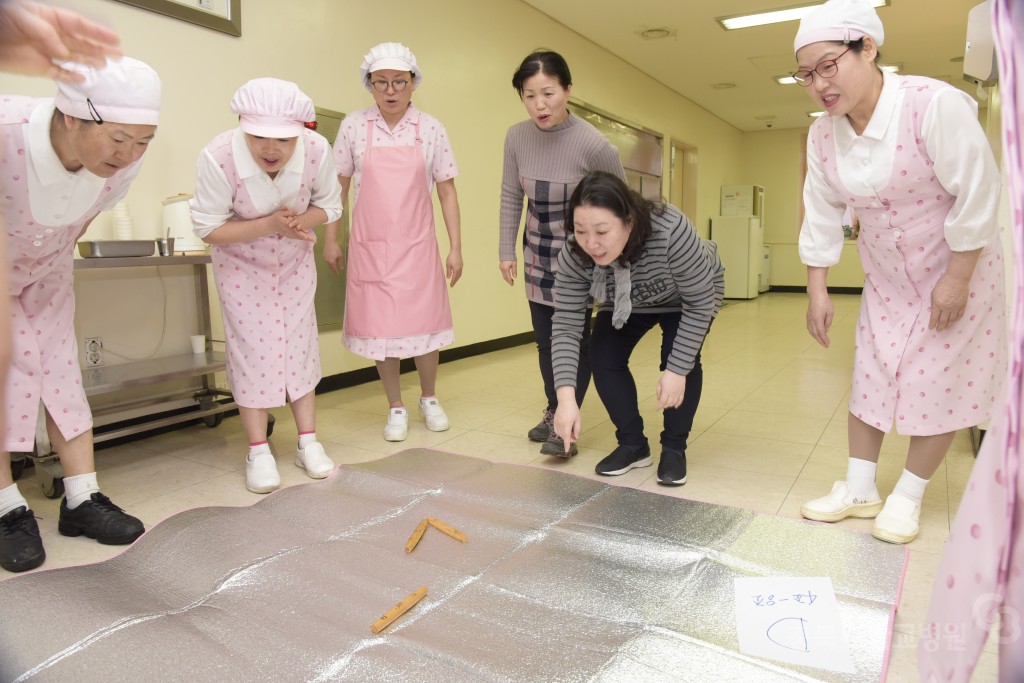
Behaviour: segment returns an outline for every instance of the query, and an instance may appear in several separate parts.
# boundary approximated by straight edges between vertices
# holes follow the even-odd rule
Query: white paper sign
[[[750,577],[735,579],[736,621],[741,653],[749,655],[838,672],[850,673],[854,671],[831,580],[827,577]]]

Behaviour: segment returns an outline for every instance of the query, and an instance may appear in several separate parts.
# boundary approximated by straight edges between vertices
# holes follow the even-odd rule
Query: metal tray
[[[94,240],[77,242],[80,255],[85,258],[111,258],[152,256],[156,249],[156,242],[152,240]]]

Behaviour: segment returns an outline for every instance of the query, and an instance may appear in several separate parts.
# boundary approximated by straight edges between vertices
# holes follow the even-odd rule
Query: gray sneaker
[[[546,409],[542,421],[528,431],[528,437],[531,441],[538,442],[545,442],[553,432],[553,420],[554,412]]]
[[[577,455],[578,451],[577,444],[573,443],[570,448],[570,451],[566,454],[563,440],[552,431],[552,432],[543,444],[540,450],[542,454],[556,457],[567,458]]]

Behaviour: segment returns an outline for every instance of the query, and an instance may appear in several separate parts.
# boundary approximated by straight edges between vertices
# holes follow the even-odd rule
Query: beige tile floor
[[[846,421],[854,327],[860,298],[837,295],[831,349],[821,349],[804,330],[805,296],[773,293],[749,302],[732,301],[723,309],[704,348],[705,386],[690,442],[688,484],[677,489],[657,486],[654,468],[637,469],[617,478],[600,478],[607,483],[752,509],[762,513],[798,518],[801,502],[828,492],[834,479],[844,476]],[[524,433],[538,421],[544,402],[534,346],[524,346],[442,365],[438,391],[453,426],[445,433],[429,432],[414,413],[407,442],[387,443],[380,435],[388,408],[377,382],[318,396],[318,432],[329,455],[340,465],[377,459],[408,447],[429,447],[490,460],[537,465],[595,478],[592,466],[615,446],[614,429],[593,390],[584,407],[580,455],[566,462],[541,456]],[[214,429],[199,425],[97,451],[100,484],[106,494],[150,526],[177,512],[203,505],[246,506],[262,498],[244,489],[245,437],[238,418],[233,416]],[[894,630],[889,682],[916,681],[916,637],[924,620],[935,571],[973,461],[967,434],[962,432],[927,490],[919,539],[910,545],[909,567]],[[120,551],[82,538],[64,538],[56,532],[58,502],[45,499],[30,473],[19,484],[39,519],[48,556],[42,570],[102,560]],[[637,347],[632,361],[649,435],[656,444],[660,421],[654,398],[660,336],[653,332]],[[284,487],[310,482],[291,460],[296,431],[289,412],[280,408],[272,441]],[[886,496],[902,470],[908,439],[893,435],[886,439],[879,468],[879,489]],[[973,681],[996,681],[996,645],[988,643]],[[418,392],[415,373],[402,376],[406,401],[414,405]],[[870,520],[848,520],[842,526],[869,532]],[[0,581],[14,576],[0,571]]]

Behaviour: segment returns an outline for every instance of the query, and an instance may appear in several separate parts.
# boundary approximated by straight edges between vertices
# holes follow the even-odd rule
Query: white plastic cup
[[[124,200],[117,203],[113,209],[113,238],[119,240],[133,240],[133,226],[128,206],[126,201]]]
[[[193,354],[198,354],[205,353],[206,349],[206,339],[205,335],[192,335],[190,338]]]
[[[121,240],[132,240],[134,236],[133,231],[133,226],[131,220],[127,218],[115,218],[113,225],[113,233],[114,239]]]

